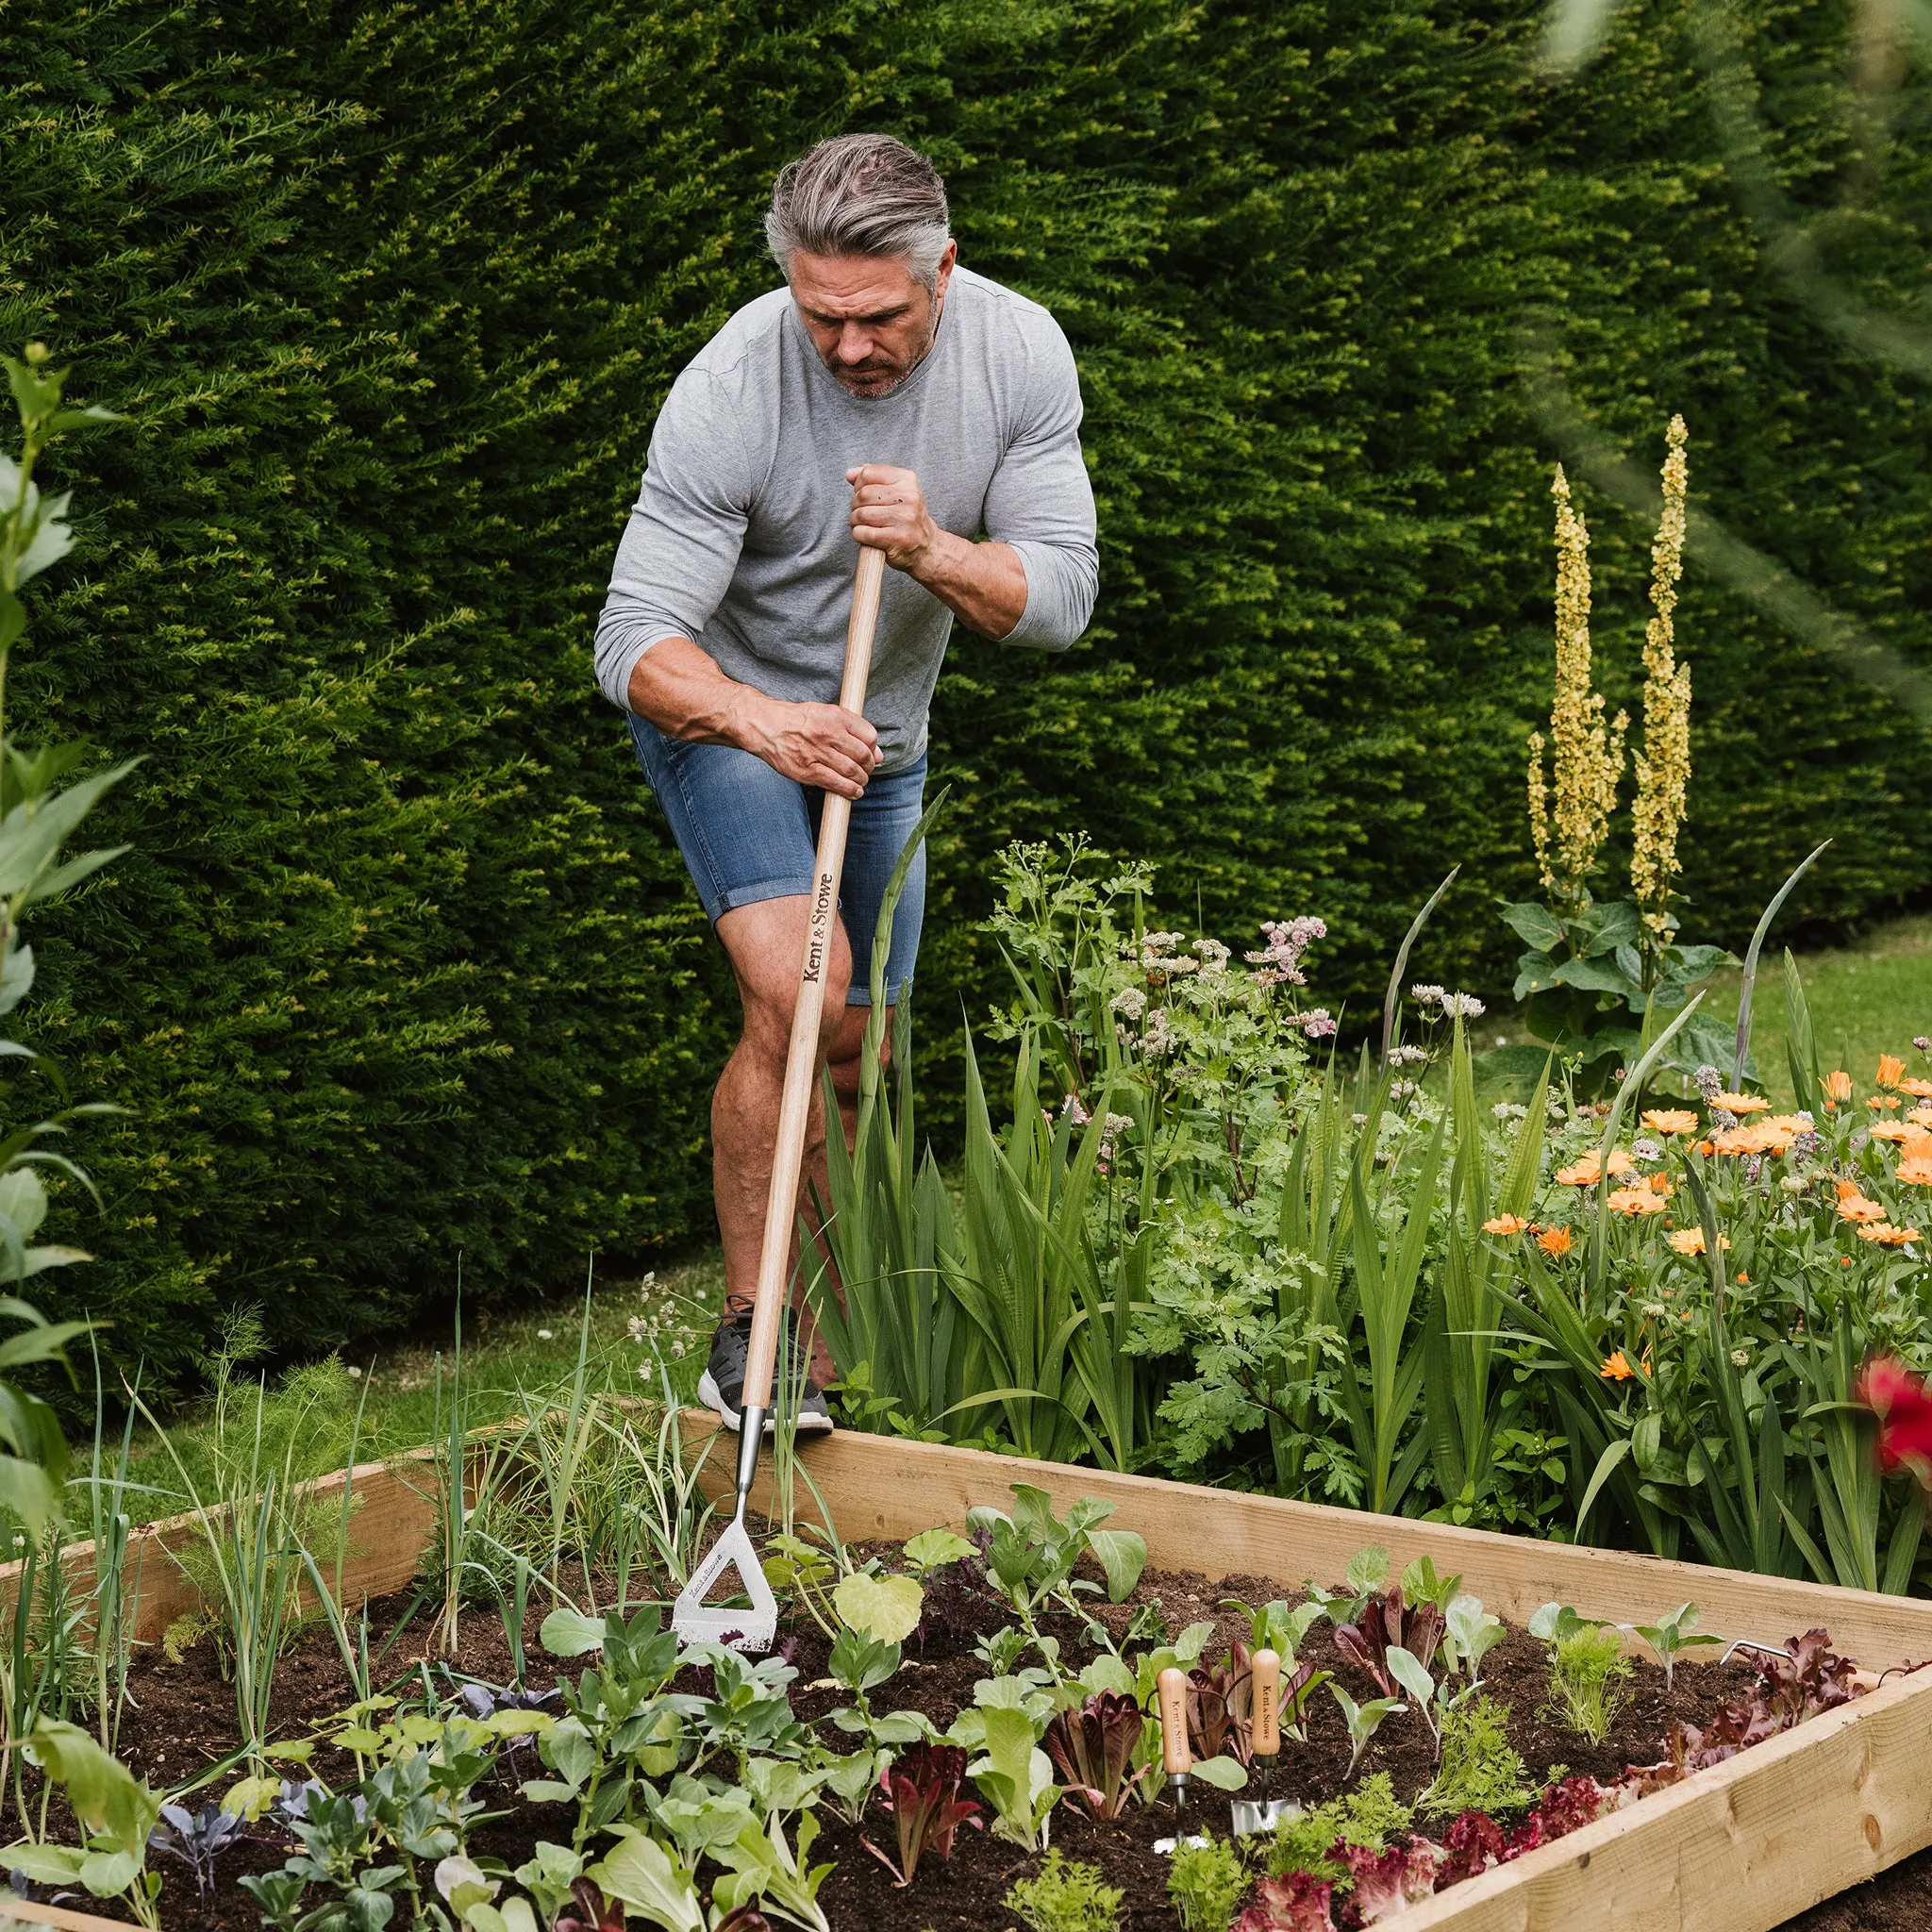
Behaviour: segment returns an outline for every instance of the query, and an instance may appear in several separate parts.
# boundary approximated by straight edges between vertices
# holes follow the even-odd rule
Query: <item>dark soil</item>
[[[1662,1738],[1673,1718],[1704,1725],[1724,1699],[1746,1692],[1754,1675],[1747,1665],[1680,1665],[1672,1695],[1655,1665],[1637,1661],[1610,1737],[1595,1748],[1548,1716],[1544,1646],[1514,1629],[1483,1663],[1489,1692],[1508,1707],[1510,1738],[1537,1784],[1560,1768],[1607,1778],[1662,1757]],[[1005,1932],[1018,1924],[1004,1896],[1038,1861],[987,1831],[961,1829],[951,1863],[923,1862],[914,1888],[904,1893],[855,1832],[825,1811],[812,1862],[837,1861],[820,1897],[838,1932],[905,1926],[908,1932]],[[177,1785],[229,1754],[237,1739],[232,1692],[206,1639],[175,1665],[158,1652],[139,1664],[119,1741],[122,1757],[158,1788]],[[1094,1862],[1124,1893],[1124,1932],[1172,1932],[1178,1923],[1166,1898],[1167,1861],[1152,1845],[1176,1828],[1172,1800],[1110,1824],[1092,1821],[1077,1802],[1064,1799],[1049,1818],[1051,1842],[1070,1857]],[[163,1857],[162,1920],[171,1932],[258,1932],[262,1918],[238,1878],[277,1867],[289,1849],[265,1824],[258,1840],[225,1857],[215,1897],[198,1906],[190,1874]],[[1924,1932],[1932,1925],[1932,1851],[1791,1921],[1784,1932]],[[1265,1578],[1148,1572],[1129,1605],[1098,1608],[1119,1636],[1138,1605],[1156,1598],[1171,1630],[1207,1620],[1217,1627],[1208,1651],[1217,1659],[1246,1622],[1219,1608],[1227,1597],[1260,1602],[1285,1592]],[[874,1709],[917,1708],[944,1725],[971,1697],[983,1670],[967,1639],[936,1635],[908,1643],[902,1674],[872,1695]],[[502,1626],[487,1608],[466,1614],[456,1657],[436,1654],[427,1608],[417,1608],[379,1674],[413,1673],[447,1691],[445,1669],[500,1685],[511,1669]],[[319,1630],[308,1632],[276,1670],[274,1710],[282,1736],[296,1737],[352,1699],[331,1640]],[[1321,1690],[1310,1709],[1307,1745],[1286,1741],[1263,1794],[1316,1802],[1341,1792],[1348,1758],[1347,1734],[1334,1702]],[[515,1865],[528,1857],[538,1837],[565,1838],[565,1810],[517,1806],[513,1779],[541,1774],[532,1753],[487,1800],[512,1812],[475,1834],[472,1853]],[[1413,1799],[1432,1775],[1431,1745],[1420,1717],[1391,1717],[1365,1752],[1360,1774],[1387,1772],[1400,1796]],[[827,1643],[807,1621],[780,1634],[795,1638],[793,1709],[808,1722],[849,1700],[826,1676]],[[1302,1652],[1363,1700],[1374,1691],[1363,1674],[1336,1657],[1324,1622],[1311,1630]],[[1198,1786],[1187,1805],[1189,1828],[1228,1829],[1227,1797]],[[412,1601],[404,1594],[372,1606],[371,1631],[392,1629]],[[323,1749],[314,1768],[332,1784],[354,1774],[348,1756]],[[1075,1621],[1049,1624],[1070,1660],[1089,1654]],[[874,1810],[863,1835],[893,1851],[891,1818]]]

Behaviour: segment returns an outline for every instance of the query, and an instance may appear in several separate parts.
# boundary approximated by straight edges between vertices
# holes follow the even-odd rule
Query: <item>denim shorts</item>
[[[778,896],[809,896],[816,874],[816,841],[823,793],[783,776],[762,760],[736,747],[693,743],[668,738],[635,714],[628,720],[636,753],[677,844],[708,917],[715,924],[728,910]],[[852,808],[842,875],[841,909],[854,958],[847,1005],[869,1006],[873,939],[890,876],[923,810],[926,760],[923,753],[915,764],[874,775]],[[890,1000],[912,979],[919,946],[925,892],[925,855],[923,845],[909,870],[894,912],[885,981]]]

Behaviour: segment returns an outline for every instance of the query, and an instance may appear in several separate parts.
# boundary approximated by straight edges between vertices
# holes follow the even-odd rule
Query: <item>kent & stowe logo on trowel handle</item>
[[[816,858],[815,884],[787,1058],[741,1407],[735,1510],[731,1522],[674,1605],[673,1626],[685,1642],[709,1641],[762,1653],[775,1638],[776,1604],[745,1527],[746,1504],[756,1473],[758,1448],[772,1401],[778,1333],[790,1273],[791,1238],[809,1108],[816,1074],[827,961],[851,810],[849,799],[828,792],[824,796]],[[858,558],[839,703],[846,709],[862,714],[883,582],[884,554],[865,547]],[[748,1607],[707,1606],[705,1599],[727,1570],[734,1573]]]

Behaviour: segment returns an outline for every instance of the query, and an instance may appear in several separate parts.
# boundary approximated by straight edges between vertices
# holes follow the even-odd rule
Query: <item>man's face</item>
[[[798,312],[824,364],[853,395],[868,399],[886,396],[910,375],[932,347],[957,248],[949,243],[939,268],[934,291],[929,291],[901,258],[822,255],[794,250],[790,260],[790,284]]]

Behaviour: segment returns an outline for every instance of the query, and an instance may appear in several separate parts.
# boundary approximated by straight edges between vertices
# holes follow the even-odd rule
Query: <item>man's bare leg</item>
[[[714,1191],[729,1296],[748,1307],[756,1289],[769,1196],[772,1159],[809,910],[809,898],[802,894],[757,902],[724,914],[716,924],[738,980],[743,1017],[742,1032],[715,1090],[712,1106]],[[835,924],[820,1037],[820,1064],[848,1024],[845,1002],[852,955],[842,924]],[[824,1125],[821,1097],[815,1081],[808,1114],[801,1200],[813,1180],[824,1187]]]
[[[749,1307],[755,1291],[768,1204],[772,1158],[808,909],[808,900],[801,895],[755,903],[724,915],[717,925],[738,977],[744,1018],[742,1035],[724,1070],[713,1097],[714,1193],[724,1256],[727,1299],[733,1306]],[[821,1036],[822,1060],[828,1062],[848,1149],[855,1132],[863,1042],[870,1008],[843,1004],[851,968],[849,941],[841,922],[835,929]],[[819,1089],[814,1085],[799,1202],[808,1209],[810,1186],[825,1189],[824,1124]],[[837,1376],[821,1338],[810,1330],[801,1287],[796,1298],[810,1341],[812,1379],[824,1388]],[[890,1060],[890,1006],[885,1059]]]

